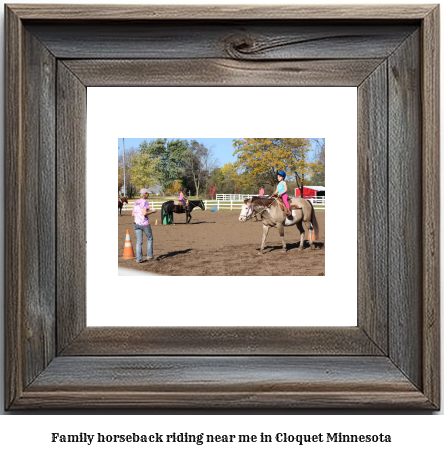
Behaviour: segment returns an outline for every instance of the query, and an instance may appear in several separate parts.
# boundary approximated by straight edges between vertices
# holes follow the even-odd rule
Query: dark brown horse
[[[123,203],[124,203],[128,204],[128,200],[127,197],[122,197],[124,198],[120,198],[120,202],[118,199],[118,208],[120,215],[122,215],[121,212],[123,207]]]
[[[186,223],[188,224],[191,220],[191,211],[196,207],[198,207],[205,211],[205,206],[203,200],[188,200],[188,205],[184,208],[181,204],[177,204],[176,205],[177,201],[169,201],[163,204],[162,209],[162,220],[167,213],[171,218],[173,213],[186,213]]]

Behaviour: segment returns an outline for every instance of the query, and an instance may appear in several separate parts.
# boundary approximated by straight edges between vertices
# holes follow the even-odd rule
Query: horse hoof
[[[258,254],[261,255],[263,254],[263,251],[259,251]]]
[[[311,244],[310,247],[313,251],[315,249],[315,245],[313,244]]]

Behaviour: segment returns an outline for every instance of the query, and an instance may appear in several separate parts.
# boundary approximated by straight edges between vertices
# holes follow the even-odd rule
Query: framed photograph
[[[5,194],[6,409],[103,408],[200,408],[211,409],[284,408],[440,409],[439,219],[439,7],[434,5],[374,6],[182,6],[20,5],[5,6],[6,97]],[[87,125],[87,89],[95,87],[285,87],[355,87],[357,91],[357,326],[302,326],[286,317],[284,326],[195,326],[191,325],[91,326],[86,324],[87,291],[86,228],[88,197],[87,186],[86,145],[93,126]],[[240,297],[233,302],[241,307],[245,301]],[[341,304],[333,298],[331,308]]]

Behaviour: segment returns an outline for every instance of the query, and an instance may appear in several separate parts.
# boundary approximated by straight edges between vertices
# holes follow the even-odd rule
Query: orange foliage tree
[[[281,170],[285,171],[287,175],[294,176],[298,182],[298,185],[304,185],[304,181],[311,172],[311,165],[308,161],[308,153],[311,149],[311,144],[308,138],[242,138],[233,140],[233,145],[235,150],[233,155],[237,157],[234,164],[243,182],[242,183],[247,186],[262,183],[268,183],[273,186],[277,184],[277,171]]]
[[[169,195],[179,194],[182,183],[180,180],[175,180],[173,183],[168,186],[165,192],[168,196]]]

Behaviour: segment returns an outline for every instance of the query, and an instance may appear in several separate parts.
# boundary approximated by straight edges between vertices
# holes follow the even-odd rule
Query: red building
[[[323,197],[325,197],[325,187],[321,186],[304,186],[303,189],[303,194],[304,198]],[[301,194],[301,193],[299,188],[295,188],[295,196],[300,198]]]

